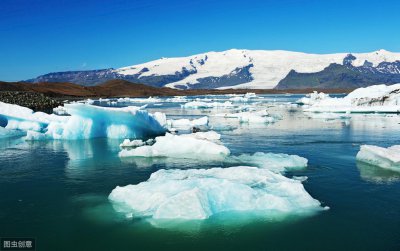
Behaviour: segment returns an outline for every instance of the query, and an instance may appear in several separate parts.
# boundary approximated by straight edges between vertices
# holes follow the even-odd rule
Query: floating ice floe
[[[400,145],[395,145],[387,148],[371,145],[362,145],[356,157],[358,161],[364,162],[369,164],[396,171],[400,171]]]
[[[224,146],[207,139],[207,136],[199,137],[193,136],[175,135],[167,133],[165,136],[160,136],[155,138],[155,144],[142,146],[130,150],[124,149],[119,153],[119,157],[161,157],[184,158],[209,158],[222,159],[230,154],[229,149]]]
[[[154,143],[154,139],[148,139],[147,141],[139,140],[141,139],[134,140],[124,139],[124,141],[119,145],[121,149],[122,148],[134,148],[146,145],[152,145]]]
[[[182,105],[182,108],[201,109],[212,108],[231,108],[235,106],[231,103],[233,102],[228,101],[221,103],[223,102],[211,102],[195,101],[191,101],[193,102],[184,103],[186,104]]]
[[[400,84],[396,84],[394,85],[376,85],[363,88],[359,88],[350,93],[346,96],[342,98],[336,98],[328,97],[318,101],[304,111],[317,112],[336,112],[343,113],[347,112],[358,113],[374,112],[381,113],[400,113]]]
[[[144,141],[140,140],[133,140],[125,139],[120,145],[121,148],[128,147],[137,147],[142,146],[146,144]]]
[[[207,126],[209,121],[207,116],[205,116],[200,118],[191,120],[187,119],[167,120],[168,127],[172,128],[183,129],[187,130],[192,128],[195,127]]]
[[[53,108],[53,113],[57,115],[69,115],[67,111],[64,107],[65,106],[59,106],[55,108]]]
[[[317,91],[312,92],[314,93],[310,93],[306,95],[306,96],[302,98],[297,101],[296,102],[296,103],[306,105],[313,105],[318,102],[327,98],[329,98],[329,95],[322,92],[318,93]]]
[[[309,214],[322,210],[320,202],[312,198],[307,192],[300,181],[288,178],[265,169],[243,166],[224,168],[177,170],[160,170],[152,174],[148,180],[139,184],[122,187],[117,187],[108,195],[116,211],[124,214],[128,217],[149,217],[155,219],[195,219],[199,220],[206,219],[216,214],[227,212],[261,212],[267,216],[279,216],[291,214]]]
[[[60,116],[38,112],[34,112],[30,109],[23,107],[0,102],[0,115],[2,123],[1,126],[10,129],[26,131],[27,133],[26,139],[31,140],[54,139],[84,139],[100,137],[117,138],[146,138],[163,134],[166,130],[166,116],[160,113],[151,114],[139,107],[112,108],[100,107],[82,103],[67,104],[63,105],[70,116]]]

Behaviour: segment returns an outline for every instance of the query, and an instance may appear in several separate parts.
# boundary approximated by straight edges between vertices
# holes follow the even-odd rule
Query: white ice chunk
[[[322,92],[318,93],[317,91],[312,92],[314,93],[310,93],[306,95],[306,96],[302,98],[295,102],[297,103],[305,105],[313,105],[318,102],[327,98],[329,98],[329,95]]]
[[[342,98],[325,98],[315,103],[310,107],[304,110],[306,111],[315,112],[337,112],[341,113],[348,112],[360,113],[367,112],[394,113],[400,113],[400,84],[388,85],[390,86],[382,85],[376,85],[363,88],[359,88],[350,93],[346,96]]]
[[[301,182],[272,172],[266,169],[259,169],[254,167],[238,166],[239,167],[203,169],[176,170],[160,170],[152,174],[148,181],[123,187],[116,187],[109,196],[116,210],[128,216],[139,217],[150,217],[156,219],[195,219],[199,220],[208,218],[213,215],[228,212],[262,212],[267,216],[275,216],[291,214],[310,214],[322,209],[320,202],[312,198],[307,192]]]
[[[395,145],[387,148],[371,145],[362,145],[356,157],[360,161],[373,165],[388,169],[394,170],[396,171],[400,171],[400,145]]]
[[[143,146],[133,149],[129,150],[123,149],[119,154],[120,157],[163,157],[186,158],[223,158],[231,153],[230,152],[229,149],[222,145],[216,143],[209,140],[196,138],[197,137],[190,137],[179,135],[173,135],[168,133],[164,136],[156,137],[154,145],[148,146]]]
[[[69,115],[67,111],[64,107],[65,106],[59,106],[55,108],[53,108],[53,113],[57,115]]]
[[[128,139],[125,139],[120,145],[121,148],[128,147],[137,147],[142,146],[146,144],[144,141],[140,140],[132,140],[132,141]]]

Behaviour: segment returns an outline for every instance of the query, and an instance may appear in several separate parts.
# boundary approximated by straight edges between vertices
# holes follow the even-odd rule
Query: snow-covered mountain
[[[351,72],[357,72],[359,78],[374,76],[374,81],[392,83],[393,76],[400,77],[400,53],[395,53],[384,50],[367,53],[310,54],[298,52],[276,50],[272,51],[262,50],[241,50],[233,49],[220,52],[208,52],[187,57],[165,58],[141,64],[115,69],[109,69],[93,71],[56,73],[46,74],[31,81],[36,82],[42,81],[67,82],[73,82],[85,85],[94,85],[109,79],[118,78],[160,87],[162,86],[185,89],[196,88],[253,88],[268,89],[275,88],[281,81],[285,82],[278,87],[284,87],[297,88],[289,80],[285,79],[289,73],[296,73],[296,81],[302,81],[303,74],[323,72],[332,65],[337,65]],[[380,81],[384,74],[385,81]]]

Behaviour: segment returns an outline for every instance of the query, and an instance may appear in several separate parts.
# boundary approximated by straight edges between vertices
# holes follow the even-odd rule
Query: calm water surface
[[[204,221],[180,222],[170,225],[143,219],[126,219],[114,211],[107,197],[115,187],[138,183],[147,180],[151,173],[163,168],[204,168],[221,166],[221,163],[206,163],[193,160],[168,160],[137,158],[123,159],[118,158],[120,140],[95,139],[91,140],[26,142],[20,137],[0,139],[0,237],[36,237],[37,250],[312,250],[400,250],[400,174],[356,162],[355,157],[361,144],[372,144],[382,146],[400,144],[400,117],[396,115],[355,115],[347,119],[330,119],[310,116],[295,108],[289,108],[282,104],[296,100],[300,96],[266,95],[262,104],[256,106],[265,106],[271,114],[283,116],[276,124],[258,126],[240,125],[225,119],[211,118],[211,126],[222,135],[221,141],[235,154],[261,152],[297,154],[310,160],[307,170],[288,173],[288,176],[307,176],[304,186],[311,195],[330,209],[311,216],[267,219],[247,217],[243,215],[220,215]],[[192,118],[222,112],[218,110],[182,110],[177,103],[149,104],[149,111],[162,111],[172,118]],[[226,131],[227,123],[232,127]]]

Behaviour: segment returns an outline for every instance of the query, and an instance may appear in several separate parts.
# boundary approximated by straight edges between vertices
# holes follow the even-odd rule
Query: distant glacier
[[[208,52],[187,57],[163,58],[145,63],[114,69],[113,68],[87,71],[74,71],[50,73],[26,81],[31,82],[70,82],[86,86],[93,86],[112,79],[122,79],[136,83],[141,83],[157,87],[166,87],[182,89],[222,89],[227,88],[276,89],[335,88],[355,88],[368,86],[376,84],[392,84],[400,82],[400,54],[383,50],[365,53],[309,54],[305,53],[277,50],[244,50],[232,49],[227,51],[217,52]]]

